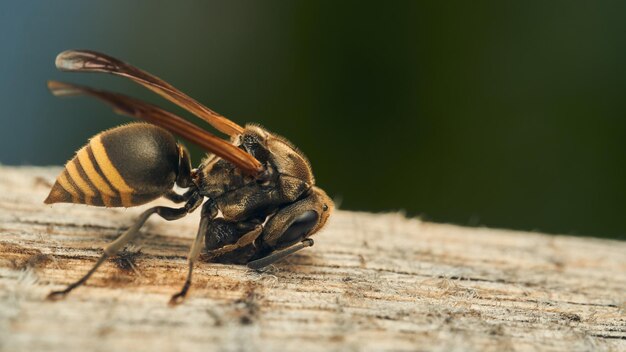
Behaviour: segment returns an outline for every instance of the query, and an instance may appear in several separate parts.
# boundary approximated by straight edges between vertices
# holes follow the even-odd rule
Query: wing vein
[[[55,96],[66,96],[87,95],[98,99],[112,106],[113,110],[120,114],[144,120],[164,128],[176,134],[230,162],[249,174],[256,174],[262,170],[261,163],[245,151],[176,115],[151,104],[142,101],[122,94],[71,84],[54,81],[48,81],[48,87]]]

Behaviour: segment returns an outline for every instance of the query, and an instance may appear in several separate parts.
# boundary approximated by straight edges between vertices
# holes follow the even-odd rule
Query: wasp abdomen
[[[129,207],[144,204],[161,196],[174,186],[179,168],[180,149],[172,135],[164,129],[150,124],[134,123],[105,131],[93,137],[88,144],[79,150],[74,158],[67,163],[64,170],[58,178],[45,202],[49,204],[58,202],[75,203],[112,207]]]

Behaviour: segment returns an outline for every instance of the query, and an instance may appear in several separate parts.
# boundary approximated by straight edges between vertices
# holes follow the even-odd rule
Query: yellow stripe
[[[112,203],[111,202],[111,198],[116,196],[115,191],[111,189],[104,179],[100,175],[96,170],[92,163],[87,151],[86,146],[79,151],[77,156],[80,164],[88,178],[94,185],[100,193],[102,199],[105,206],[110,207]]]
[[[119,191],[121,198],[122,205],[125,207],[129,207],[133,205],[131,196],[134,191],[134,189],[127,184],[110,160],[102,143],[100,134],[90,140],[90,145],[97,163],[109,183]]]
[[[66,170],[58,177],[57,181],[61,186],[64,189],[72,196],[72,199],[73,203],[80,203],[78,194],[74,188],[70,183],[67,178],[67,172]]]
[[[85,204],[93,204],[92,199],[96,194],[91,188],[87,182],[82,178],[77,168],[76,163],[75,165],[76,160],[71,160],[66,167],[70,178],[78,188],[85,196]]]

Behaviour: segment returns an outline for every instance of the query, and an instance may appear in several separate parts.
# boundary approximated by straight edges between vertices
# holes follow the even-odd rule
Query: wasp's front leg
[[[255,240],[260,236],[263,230],[262,223],[262,219],[250,219],[243,221],[230,221],[220,218],[213,221],[208,228],[205,239],[205,245],[209,256],[212,261],[223,263],[245,264],[256,252]]]
[[[259,269],[275,262],[301,249],[312,246],[314,242],[309,237],[323,227],[333,209],[333,201],[320,189],[314,186],[307,197],[282,208],[266,222],[261,238],[262,246],[248,266],[253,269]]]

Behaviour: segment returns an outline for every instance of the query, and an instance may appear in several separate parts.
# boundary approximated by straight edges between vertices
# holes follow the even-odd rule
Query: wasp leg
[[[193,267],[198,257],[202,247],[202,243],[208,227],[210,223],[217,215],[218,211],[215,203],[213,200],[209,200],[203,205],[200,223],[196,237],[191,247],[188,257],[188,262],[189,266],[187,276],[184,285],[180,291],[172,296],[169,303],[171,305],[175,305],[181,303],[184,299],[190,287],[192,278]]]
[[[247,263],[247,267],[254,270],[258,270],[274,263],[304,248],[313,246],[314,242],[312,239],[308,238],[297,244],[287,248],[277,251],[273,252],[266,256],[252,261]]]
[[[183,188],[188,188],[188,190],[181,195],[177,193],[172,189],[167,192],[163,197],[175,203],[181,203],[187,201],[197,193],[197,188],[193,182],[193,174],[196,172],[191,170],[191,161],[190,156],[186,148],[182,145],[178,143],[179,153],[179,162],[178,173],[176,181],[176,185]]]
[[[213,220],[207,230],[205,241],[205,246],[211,261],[223,263],[245,264],[253,257],[258,250],[255,242],[262,232],[263,228],[262,224],[264,219],[254,218],[241,221],[229,221],[221,218]]]
[[[156,214],[167,220],[174,220],[179,219],[196,209],[202,203],[203,197],[195,193],[182,208],[174,208],[158,206],[148,209],[142,213],[134,224],[123,233],[113,242],[104,248],[103,254],[92,268],[79,280],[69,285],[63,290],[51,292],[47,297],[50,300],[56,300],[62,298],[74,289],[85,283],[94,272],[110,257],[114,255],[128,243],[139,235],[139,230],[152,214]]]
[[[197,189],[193,188],[182,194],[178,194],[173,190],[168,191],[163,197],[175,203],[181,203],[189,200],[192,195],[196,192],[197,192]]]
[[[265,223],[263,233],[261,237],[262,247],[248,264],[248,268],[258,269],[271,264],[291,254],[304,248],[312,246],[314,242],[309,237],[325,222],[328,217],[329,206],[324,198],[320,196],[319,192],[313,191],[310,195],[294,203],[288,205],[282,208]]]

